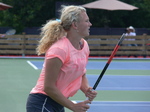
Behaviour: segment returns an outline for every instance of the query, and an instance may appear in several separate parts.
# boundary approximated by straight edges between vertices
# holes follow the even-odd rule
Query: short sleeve
[[[64,63],[66,59],[67,58],[66,53],[63,49],[56,47],[52,48],[51,48],[47,51],[46,56],[46,57],[44,58],[49,59],[57,57],[58,58]]]

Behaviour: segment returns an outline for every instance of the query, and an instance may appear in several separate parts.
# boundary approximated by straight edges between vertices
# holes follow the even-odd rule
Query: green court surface
[[[0,78],[0,90],[1,88],[0,95],[0,112],[26,112],[25,105],[26,107],[26,101],[29,93],[33,86],[35,85],[41,70],[40,69],[36,70],[26,62],[29,60],[30,61],[43,61],[43,59],[23,58],[0,58],[0,73],[1,71]],[[145,91],[139,90],[97,90],[98,94],[94,101],[146,101],[150,102],[150,90],[143,90]],[[150,69],[148,70],[112,70],[108,69],[105,74],[106,75],[136,75],[149,76],[150,74]],[[128,60],[124,59],[120,59],[118,60],[114,59],[113,61],[115,62],[120,61],[131,62],[150,62],[150,60],[148,59],[136,59],[138,60],[132,59]],[[79,92],[73,97],[69,99],[77,101],[82,101],[86,99],[84,95],[83,95],[81,91],[77,91]],[[96,70],[88,69],[86,74],[99,75],[101,71],[102,70]],[[107,59],[91,59],[88,61],[94,61],[107,62]],[[71,112],[70,110],[66,109],[66,112]]]

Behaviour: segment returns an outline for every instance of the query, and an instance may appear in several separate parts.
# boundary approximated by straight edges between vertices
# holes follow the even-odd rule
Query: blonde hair
[[[62,27],[63,25],[64,30],[68,31],[70,29],[72,22],[80,22],[80,13],[82,12],[86,12],[86,9],[80,6],[76,6],[70,5],[72,6],[62,6],[63,8],[61,11],[61,17],[60,18],[62,22]]]
[[[70,6],[62,6],[60,21],[55,20],[51,20],[46,23],[41,29],[41,37],[42,37],[36,50],[38,55],[43,54],[48,50],[50,46],[58,40],[62,38],[62,37],[66,35],[66,32],[69,31],[71,26],[72,22],[80,22],[80,13],[82,12],[86,12],[86,9],[80,6],[76,6],[72,5]]]

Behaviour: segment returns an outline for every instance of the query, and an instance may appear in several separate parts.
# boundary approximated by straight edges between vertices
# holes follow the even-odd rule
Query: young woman
[[[39,43],[37,50],[38,55],[45,53],[45,59],[42,71],[35,87],[31,91],[28,98],[27,103],[27,112],[64,112],[64,107],[68,108],[74,112],[86,112],[89,107],[88,103],[89,103],[96,97],[97,93],[96,91],[91,91],[91,87],[89,87],[88,81],[86,77],[86,65],[88,60],[89,52],[89,48],[87,42],[82,38],[89,35],[89,31],[91,24],[88,16],[84,7],[78,6],[63,6],[61,13],[60,21],[56,21],[54,20],[50,21],[43,26],[41,36],[42,34],[42,38]],[[80,89],[89,99],[87,100],[76,104],[69,100],[69,97],[71,97]]]

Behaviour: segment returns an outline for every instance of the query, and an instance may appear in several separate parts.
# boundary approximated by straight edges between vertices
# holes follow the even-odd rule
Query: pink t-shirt
[[[66,37],[63,37],[63,38],[59,40],[50,47],[46,53],[45,58],[45,62],[49,59],[56,57],[60,59],[62,61],[63,65],[61,68],[56,84],[57,87],[62,93],[65,97],[70,97],[74,95],[80,88],[81,87],[82,77],[86,72],[86,65],[88,60],[89,52],[89,48],[87,43],[83,38],[83,48],[80,50],[75,49],[70,42]],[[45,63],[43,64],[43,68],[42,70],[39,78],[36,85],[31,91],[31,93],[41,93],[46,94],[43,90],[44,85],[45,71]]]

